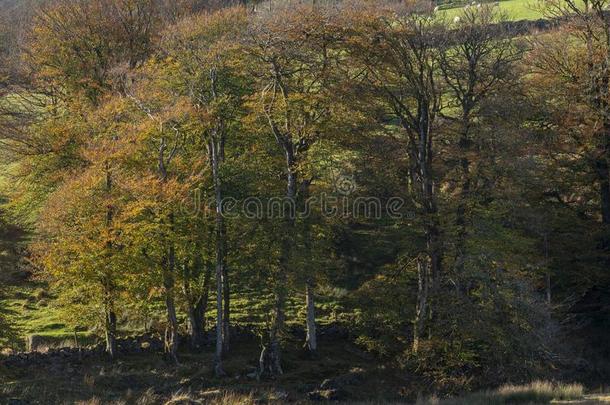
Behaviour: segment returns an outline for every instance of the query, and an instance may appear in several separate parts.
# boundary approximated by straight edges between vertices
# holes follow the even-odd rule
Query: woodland
[[[573,396],[558,391],[603,391],[610,378],[610,0],[546,0],[522,7],[536,8],[540,20],[515,20],[498,3],[452,3],[412,0],[272,0],[263,2],[219,0],[0,0],[0,349],[0,400],[9,403],[250,403],[342,399],[385,402],[446,401],[455,396],[476,395],[457,403],[544,403]],[[19,356],[60,354],[66,345],[80,354],[76,365],[13,365]],[[127,354],[120,346],[143,335],[161,343],[158,349]],[[30,382],[35,374],[54,383]],[[527,385],[534,399],[519,390]]]

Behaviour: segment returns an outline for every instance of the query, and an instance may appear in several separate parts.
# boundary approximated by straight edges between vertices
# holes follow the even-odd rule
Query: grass
[[[505,385],[495,390],[484,391],[471,394],[462,398],[453,398],[440,400],[436,398],[431,398],[418,403],[422,405],[494,405],[523,404],[547,404],[559,401],[565,403],[574,403],[573,401],[584,399],[584,389],[582,385],[578,384],[574,384],[554,383],[546,381],[535,381],[531,383],[523,385]]]
[[[8,321],[14,328],[18,336],[7,344],[14,349],[23,349],[25,346],[25,341],[26,337],[33,334],[47,336],[51,339],[56,341],[73,339],[74,331],[67,327],[59,311],[52,304],[54,299],[45,293],[44,285],[39,283],[28,283],[18,287],[14,286],[6,289],[3,304],[8,316]]]
[[[497,3],[498,9],[510,20],[533,20],[545,17],[539,2],[535,0],[502,0]],[[461,14],[464,4],[460,4],[452,7],[450,5],[440,11],[442,13],[449,19],[452,19]],[[465,4],[470,4],[469,2]]]
[[[14,335],[8,340],[0,341],[0,348],[8,347],[14,350],[23,350],[26,346],[26,338],[31,335],[44,336],[50,348],[67,341],[71,346],[74,339],[74,331],[66,323],[61,313],[61,309],[57,307],[53,296],[49,295],[44,283],[29,282],[24,284],[5,288],[4,298],[0,298],[3,312],[6,316],[8,322],[14,329]],[[231,319],[235,324],[265,325],[273,296],[254,291],[235,291],[231,298]],[[316,303],[318,325],[322,326],[335,321],[341,312],[340,297],[341,292],[321,290]],[[305,324],[305,298],[303,293],[296,291],[288,298],[286,311],[289,322],[301,325]],[[120,332],[125,335],[143,333],[144,329],[141,323],[132,321],[120,325]],[[156,320],[158,324],[162,324],[165,318],[164,305],[160,301],[153,306],[153,312],[149,318]],[[208,325],[213,325],[216,310],[214,299],[210,296],[210,305],[207,313]],[[96,338],[92,333],[79,331],[78,336],[82,344],[92,343]],[[186,316],[183,310],[179,310],[181,326],[186,330]]]
[[[544,4],[542,0],[501,0],[494,2],[487,0],[476,0],[474,6],[478,3],[494,3],[498,9],[506,19],[511,21],[528,20],[533,20],[547,18]],[[440,6],[439,13],[443,14],[447,19],[451,20],[460,15],[464,7],[469,7],[473,6],[473,2],[469,1],[457,1]],[[580,5],[584,7],[582,1],[577,0]]]

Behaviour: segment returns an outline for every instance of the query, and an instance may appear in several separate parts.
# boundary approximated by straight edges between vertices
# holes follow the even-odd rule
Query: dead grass
[[[196,405],[200,404],[213,405],[253,405],[257,402],[252,394],[240,394],[227,391],[215,390],[196,393],[181,391],[177,392],[163,405]]]
[[[584,396],[584,389],[582,385],[578,384],[572,384],[554,383],[546,381],[535,381],[531,383],[523,385],[505,385],[495,390],[480,392],[469,395],[462,398],[439,399],[434,397],[418,401],[418,405],[495,405],[518,404],[547,404],[553,401],[569,401],[582,399]]]

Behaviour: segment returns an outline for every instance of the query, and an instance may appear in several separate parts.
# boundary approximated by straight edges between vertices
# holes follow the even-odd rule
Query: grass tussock
[[[503,403],[527,403],[532,402],[545,403],[554,400],[573,400],[582,398],[583,394],[583,386],[579,384],[556,384],[544,381],[536,381],[526,385],[506,385],[498,389],[495,394],[506,401]]]
[[[462,398],[440,399],[433,397],[423,401],[418,401],[418,405],[497,405],[520,404],[547,404],[554,400],[575,400],[583,398],[584,390],[583,386],[579,384],[572,384],[554,383],[546,381],[537,381],[523,385],[505,385],[495,390],[480,392],[472,394]]]
[[[252,394],[241,394],[232,392],[216,390],[198,393],[193,393],[186,391],[180,391],[172,395],[172,397],[163,405],[197,405],[201,404],[212,405],[254,405],[256,402]]]

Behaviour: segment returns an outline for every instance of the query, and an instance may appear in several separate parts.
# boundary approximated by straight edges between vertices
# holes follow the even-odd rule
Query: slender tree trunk
[[[215,372],[216,376],[221,376],[225,375],[222,364],[223,347],[222,336],[223,314],[222,303],[223,305],[222,295],[223,291],[222,280],[222,264],[217,261],[216,266],[216,304],[217,308],[216,327],[216,334],[215,357],[214,359],[215,363]]]
[[[311,353],[315,353],[317,350],[317,337],[316,332],[315,311],[314,284],[312,280],[308,279],[306,283],[306,329],[306,335],[305,348]]]
[[[417,262],[418,288],[415,318],[413,324],[413,339],[412,350],[414,353],[418,353],[420,342],[425,326],[425,322],[428,311],[429,277],[429,257],[420,257]]]
[[[549,246],[548,233],[545,232],[543,236],[544,249],[544,253],[546,272],[545,276],[546,292],[546,300],[548,305],[551,305],[551,297],[552,299],[551,290],[551,273],[550,269],[549,250]]]
[[[187,299],[188,330],[190,337],[191,347],[196,350],[201,348],[205,342],[205,314],[207,310],[211,275],[211,270],[209,266],[204,266],[200,256],[198,254],[194,259],[192,272],[189,272],[187,266],[185,266],[184,279],[184,293]],[[190,282],[193,280],[199,280],[202,273],[204,277],[202,287],[194,292]],[[195,251],[199,251],[201,246],[195,246]]]
[[[106,348],[106,352],[112,359],[116,358],[117,352],[116,336],[117,326],[117,321],[115,312],[112,309],[108,308],[105,315],[105,332]]]
[[[216,252],[217,303],[217,351],[216,355],[217,363],[217,375],[223,374],[221,360],[222,352],[228,352],[229,348],[230,330],[230,288],[228,276],[228,270],[226,266],[227,245],[226,238],[226,225],[223,214],[222,209],[223,190],[220,175],[220,166],[224,161],[226,136],[224,122],[221,118],[212,132],[208,149],[208,153],[211,158],[212,169],[216,203]],[[212,98],[217,100],[217,72],[215,67],[212,67],[209,72],[210,76]]]
[[[306,308],[306,337],[304,347],[310,354],[315,354],[317,351],[317,335],[315,317],[315,282],[314,275],[308,274],[306,279],[305,294],[306,300],[305,304]],[[305,253],[308,257],[311,257],[311,238],[310,225],[305,218],[303,233]],[[303,180],[300,185],[302,194],[299,198],[300,202],[306,203],[309,196],[309,187],[311,183],[311,180]],[[310,272],[310,267],[305,270]]]
[[[226,256],[223,260],[223,272],[222,276],[223,290],[223,326],[222,330],[223,338],[223,350],[226,354],[229,350],[230,344],[230,288],[228,271],[228,267],[226,264]],[[226,245],[222,253],[226,255]],[[226,235],[226,226],[223,231],[223,235]]]
[[[162,258],[161,264],[167,319],[167,324],[164,341],[165,345],[165,351],[172,362],[178,363],[177,355],[178,347],[178,324],[176,312],[174,296],[176,259],[175,256],[175,247],[173,241],[169,241],[165,257]],[[167,163],[165,154],[167,146],[166,140],[163,136],[159,147],[158,164],[158,168],[159,178],[162,184],[166,183],[168,176]],[[171,230],[174,231],[174,212],[169,212],[168,219]]]
[[[114,309],[114,298],[113,300],[114,287],[112,279],[112,269],[108,268],[103,280],[105,307],[105,322],[106,352],[113,360],[116,356],[116,351],[117,347],[116,343],[117,319]],[[109,255],[112,255],[113,244],[111,232],[114,210],[110,203],[107,208],[106,217],[106,225],[107,235],[106,248]],[[105,164],[106,176],[106,193],[110,196],[112,189],[113,182],[109,163],[107,160]]]
[[[281,350],[280,335],[283,330],[285,322],[285,308],[287,293],[287,279],[288,265],[287,260],[290,250],[290,242],[284,241],[282,249],[282,258],[280,261],[275,290],[275,299],[273,311],[273,322],[269,334],[269,346],[267,350],[267,356],[260,355],[263,360],[263,366],[261,372],[264,373],[265,368],[271,376],[283,375],[283,370],[281,366]]]
[[[292,234],[295,224],[297,185],[296,158],[294,153],[292,141],[288,139],[283,141],[283,146],[285,153],[287,168],[287,182],[286,197],[291,203],[291,212],[287,213],[287,220],[285,224],[286,233],[282,239],[281,250],[275,287],[275,296],[273,314],[273,322],[269,332],[269,348],[263,346],[260,358],[260,368],[259,373],[262,374],[268,371],[271,376],[284,374],[281,365],[281,350],[280,335],[284,328],[285,320],[285,310],[290,259],[292,252]]]
[[[214,133],[209,144],[212,168],[212,172],[215,191],[216,215],[215,223],[216,231],[215,251],[216,261],[215,272],[216,280],[216,304],[217,308],[216,327],[215,368],[215,375],[220,376],[225,375],[222,364],[223,348],[223,331],[224,325],[223,296],[225,271],[224,267],[225,251],[225,229],[224,218],[222,210],[222,194],[219,167],[219,143]]]
[[[458,279],[463,273],[465,268],[466,252],[467,224],[467,204],[471,191],[470,166],[470,161],[467,156],[470,149],[470,141],[468,138],[468,129],[469,127],[468,116],[465,112],[463,122],[463,130],[459,145],[459,149],[461,157],[460,164],[462,171],[462,183],[456,215],[457,236],[456,239],[456,259],[455,268]],[[458,283],[459,288],[462,283]]]
[[[432,333],[432,322],[434,313],[433,300],[437,297],[440,284],[442,261],[442,244],[439,225],[437,216],[438,212],[436,201],[434,181],[432,171],[432,138],[430,132],[430,112],[427,100],[421,100],[418,109],[418,132],[417,143],[413,145],[410,155],[414,162],[414,168],[413,172],[418,174],[412,179],[412,183],[416,188],[416,193],[421,203],[425,217],[424,230],[426,241],[426,250],[424,255],[420,256],[417,263],[418,271],[418,290],[416,306],[416,313],[413,328],[413,352],[418,352],[423,332],[427,326],[429,338]]]
[[[174,288],[175,252],[173,244],[170,244],[167,261],[164,273],[164,285],[165,301],[167,313],[167,322],[168,322],[165,335],[165,350],[170,359],[175,363],[178,363],[177,355],[178,347],[178,324],[174,296]],[[173,223],[173,218],[171,220]]]
[[[609,167],[610,155],[610,145],[605,145],[599,148],[599,155],[595,162],[596,173],[597,173],[600,190],[600,207],[602,223],[606,225],[610,225],[610,171]]]

